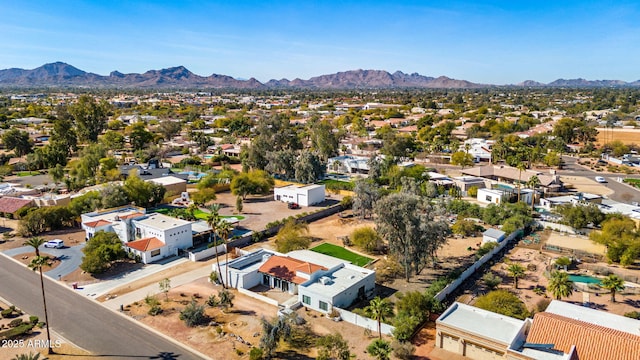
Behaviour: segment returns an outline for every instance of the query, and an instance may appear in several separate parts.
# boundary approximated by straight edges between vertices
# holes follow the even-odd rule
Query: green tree
[[[380,339],[375,339],[372,343],[367,346],[367,351],[370,355],[379,360],[389,360],[392,349],[390,343],[379,338]]]
[[[470,154],[466,152],[462,151],[457,151],[451,155],[451,161],[450,159],[451,164],[459,166],[464,169],[466,167],[472,166],[473,164],[473,156]]]
[[[131,202],[138,206],[146,208],[155,206],[162,201],[166,192],[166,188],[160,184],[156,184],[152,182],[148,182],[141,179],[136,172],[132,172],[128,176],[123,185],[123,188]]]
[[[327,160],[331,157],[337,155],[340,136],[338,132],[334,132],[334,127],[328,120],[324,120],[313,123],[310,130],[311,149],[319,155],[321,161],[326,163]]]
[[[163,139],[168,141],[180,132],[182,126],[179,122],[171,120],[164,120],[160,122],[160,123],[157,129],[158,132],[162,135]]]
[[[537,189],[541,184],[540,180],[539,180],[538,176],[534,175],[529,178],[530,179],[526,182],[526,186],[534,191],[532,195],[531,206],[532,212],[534,209],[535,201],[535,197]]]
[[[311,239],[308,233],[308,224],[303,222],[297,222],[292,218],[287,219],[282,227],[278,232],[275,238],[276,251],[286,253],[295,250],[307,249],[311,243]]]
[[[109,232],[99,231],[90,239],[82,250],[84,255],[80,268],[85,271],[92,274],[102,273],[115,261],[122,259],[126,256],[122,243],[115,233]]]
[[[564,268],[564,271],[567,271],[567,268],[572,265],[572,260],[568,257],[564,256],[556,259],[555,264],[557,268]]]
[[[48,313],[47,309],[45,291],[43,278],[42,267],[48,264],[49,257],[44,256],[44,257],[40,255],[39,247],[45,243],[44,239],[40,237],[32,237],[23,243],[24,246],[31,246],[35,250],[36,255],[29,265],[29,268],[39,272],[44,311],[45,317],[45,323],[46,327],[47,337],[48,354],[53,354],[54,352],[51,346],[50,334],[49,329]]]
[[[483,228],[474,222],[476,221],[463,219],[459,219],[452,225],[451,229],[454,234],[458,234],[464,236],[473,236]]]
[[[233,195],[241,196],[243,200],[246,199],[247,195],[266,195],[273,189],[274,181],[264,170],[253,170],[247,173],[241,173],[233,177],[230,187]]]
[[[205,313],[205,305],[200,305],[193,299],[186,307],[181,310],[179,316],[180,320],[183,320],[188,327],[194,327],[204,323],[208,321],[208,318]]]
[[[548,285],[548,289],[553,295],[557,300],[561,300],[561,298],[565,297],[569,297],[573,292],[573,283],[566,272],[558,271],[553,271],[551,274]]]
[[[319,180],[324,176],[327,167],[322,163],[320,158],[315,154],[309,151],[304,151],[303,149],[295,164],[295,180],[304,184],[309,184],[314,183]]]
[[[218,306],[222,307],[225,312],[228,308],[233,307],[233,300],[236,296],[228,290],[227,289],[223,289],[219,292],[218,296],[219,296]]]
[[[442,220],[436,220],[436,215],[440,210],[418,195],[403,193],[394,193],[383,198],[376,203],[375,208],[376,215],[375,222],[378,232],[389,245],[390,252],[398,257],[405,270],[405,277],[408,282],[412,274],[419,274],[428,263],[428,261],[435,258],[436,251],[444,245],[450,232],[449,225]]]
[[[68,111],[74,120],[77,127],[77,131],[81,138],[88,141],[93,142],[97,141],[98,137],[102,131],[106,129],[109,110],[109,105],[105,100],[98,102],[90,95],[82,95],[75,104],[73,104],[68,107]]]
[[[291,337],[292,331],[291,325],[286,317],[280,316],[270,321],[263,317],[261,318],[262,330],[262,336],[260,340],[260,348],[264,351],[267,358],[270,359],[278,346],[281,339],[287,340]]]
[[[594,231],[590,233],[590,239],[595,242],[607,246],[607,251],[606,255],[608,259],[613,262],[619,263],[624,266],[631,265],[640,255],[640,237],[635,222],[631,219],[627,217],[612,217],[602,223],[602,231]]]
[[[24,156],[32,151],[33,144],[29,137],[29,135],[27,132],[23,131],[14,128],[7,131],[2,134],[2,141],[4,145],[7,149],[13,150],[18,157]]]
[[[60,116],[60,113],[58,119],[54,121],[50,139],[50,144],[60,145],[62,149],[65,149],[65,156],[67,157],[77,150],[77,141],[78,143],[77,135],[72,122],[70,118],[66,115]]]
[[[496,290],[488,293],[477,298],[474,306],[489,311],[519,319],[524,319],[530,316],[530,313],[523,302],[514,294],[506,290]]]
[[[100,138],[100,143],[104,145],[107,149],[114,150],[123,149],[125,144],[125,139],[124,135],[120,132],[112,130],[107,130]]]
[[[490,272],[487,273],[482,276],[483,283],[491,290],[495,290],[499,284],[501,284],[502,280],[503,279],[499,276]]]
[[[148,144],[152,142],[154,138],[152,134],[147,130],[145,124],[142,122],[136,122],[128,127],[126,130],[129,134],[129,142],[134,150],[139,150],[145,148]]]
[[[354,214],[358,216],[362,219],[365,219],[372,216],[375,205],[381,196],[379,187],[373,181],[362,179],[360,179],[355,182],[354,190],[355,196],[353,200],[353,205],[352,205]]]
[[[518,287],[518,280],[519,278],[523,278],[525,275],[525,269],[522,265],[514,263],[515,264],[508,265],[507,270],[510,275],[514,280],[514,288],[517,289]]]
[[[222,239],[225,245],[225,264],[228,264],[229,260],[228,255],[229,254],[228,243],[229,236],[233,230],[231,224],[227,221],[224,218],[220,217],[216,226],[216,230],[215,231],[217,236]],[[228,266],[225,266],[226,271],[225,272],[225,282],[222,284],[225,285],[225,290],[227,285],[229,285],[229,275]]]
[[[380,237],[377,232],[373,228],[369,227],[361,227],[353,231],[350,237],[351,241],[357,246],[366,252],[371,253],[375,251],[380,248],[382,242]]]
[[[615,295],[618,292],[623,291],[625,287],[623,279],[618,276],[614,274],[611,274],[606,277],[602,279],[600,285],[601,287],[610,291],[611,298],[611,302],[616,302]]]
[[[316,346],[318,347],[318,353],[317,360],[350,360],[351,355],[348,342],[344,339],[340,333],[335,333],[319,337],[316,342]]]
[[[370,301],[369,305],[364,308],[364,312],[366,316],[377,321],[378,329],[379,339],[382,339],[381,324],[394,314],[393,309],[393,304],[386,299],[383,299],[377,296]]]

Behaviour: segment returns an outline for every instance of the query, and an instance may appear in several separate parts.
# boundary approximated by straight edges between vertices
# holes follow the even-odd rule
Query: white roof
[[[186,183],[186,180],[173,176],[163,176],[161,177],[152,179],[148,180],[148,181],[156,183],[164,186],[183,183]]]
[[[157,213],[153,213],[142,219],[134,220],[136,223],[141,224],[161,230],[165,230],[189,224],[192,222]]]
[[[524,323],[524,321],[495,313],[475,307],[455,302],[438,318],[436,322],[452,327],[489,339],[509,345],[518,334]]]
[[[318,278],[318,280],[306,282],[300,286],[304,287],[314,293],[320,294],[332,298],[334,297],[371,274],[373,271],[355,266],[350,264],[344,264],[342,267],[332,272],[324,274],[321,278],[327,278],[331,280],[322,284]]]
[[[348,261],[339,259],[334,257],[313,251],[309,250],[296,250],[289,252],[284,255],[298,260],[318,265],[323,266],[329,269],[334,267],[342,263],[349,263]]]
[[[593,309],[568,303],[563,301],[553,300],[546,309],[545,312],[551,313],[600,326],[622,331],[638,336],[640,336],[640,321],[622,316],[603,311]]]
[[[503,231],[491,228],[490,228],[483,232],[483,236],[485,236],[497,239],[505,235],[505,232]]]

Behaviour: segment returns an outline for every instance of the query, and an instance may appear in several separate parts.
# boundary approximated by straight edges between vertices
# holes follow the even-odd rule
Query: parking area
[[[43,246],[39,247],[40,253],[47,254],[60,260],[60,264],[51,270],[44,273],[46,275],[56,280],[63,276],[69,274],[78,269],[82,261],[83,254],[82,251],[86,243],[82,243],[71,247],[67,246],[60,248],[47,248]],[[33,253],[34,251],[32,247],[28,246],[19,247],[3,251],[4,254],[10,257],[14,257],[18,255]]]

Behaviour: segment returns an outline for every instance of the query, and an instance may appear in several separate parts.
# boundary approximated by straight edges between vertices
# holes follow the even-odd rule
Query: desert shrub
[[[188,327],[194,327],[203,323],[207,322],[207,317],[205,313],[205,309],[203,305],[198,305],[196,301],[191,301],[184,309],[180,311],[179,320],[183,320]]]
[[[490,272],[487,272],[482,278],[482,279],[484,283],[490,290],[494,290],[502,281],[501,277]]]
[[[633,312],[628,312],[623,315],[626,317],[627,317],[640,320],[640,312],[636,311],[631,311]]]
[[[480,259],[481,258],[492,250],[499,245],[498,244],[497,242],[488,242],[484,244],[477,250],[476,254],[476,258]]]
[[[24,321],[20,318],[13,319],[15,320],[10,321],[9,326],[10,328],[14,328],[22,324],[23,322]]]
[[[376,230],[370,227],[360,227],[362,228],[355,229],[350,236],[350,240],[358,247],[366,252],[371,253],[378,249],[382,243],[382,239],[376,231]]]
[[[39,320],[38,316],[31,315],[33,316],[29,316],[29,323],[33,324],[37,324],[39,321]]]
[[[0,340],[6,339],[10,339],[27,334],[31,331],[34,326],[33,324],[24,323],[16,327],[3,332],[0,332]]]
[[[535,305],[535,310],[538,312],[544,312],[547,308],[551,301],[551,299],[540,299]]]
[[[403,360],[407,360],[412,359],[415,351],[415,347],[412,343],[408,342],[398,341],[397,340],[392,342],[391,347],[392,347],[393,355],[398,359]]]
[[[259,348],[254,347],[250,349],[249,355],[249,359],[252,360],[259,360],[263,359],[263,350]]]
[[[152,316],[155,316],[162,313],[163,311],[160,305],[158,304],[156,304],[151,306],[147,313]]]

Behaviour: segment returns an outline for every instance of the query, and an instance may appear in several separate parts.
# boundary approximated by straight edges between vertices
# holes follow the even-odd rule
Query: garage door
[[[472,359],[485,360],[498,360],[503,359],[503,355],[477,344],[466,342],[465,345],[465,356]]]
[[[459,349],[459,347],[458,342],[459,338],[454,337],[444,334],[442,334],[442,347],[443,349],[451,352],[458,353]]]

